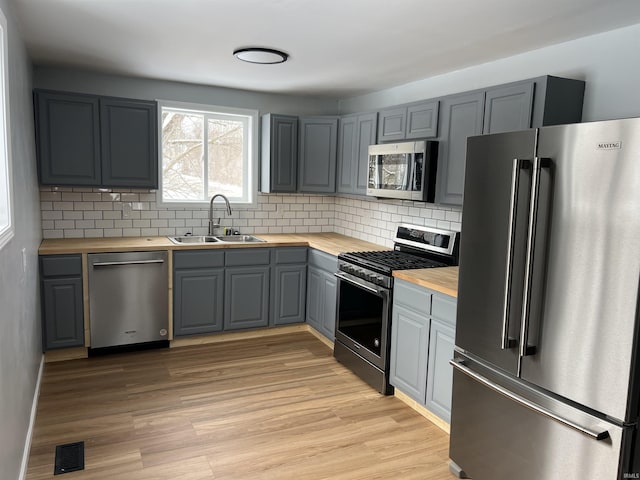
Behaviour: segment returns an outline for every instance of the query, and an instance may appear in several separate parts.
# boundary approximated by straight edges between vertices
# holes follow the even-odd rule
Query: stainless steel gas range
[[[393,285],[393,271],[454,266],[458,264],[458,232],[405,224],[400,224],[397,229],[393,250],[342,253],[338,257],[338,290],[334,357],[384,395],[393,393],[393,388],[389,383],[389,358]]]

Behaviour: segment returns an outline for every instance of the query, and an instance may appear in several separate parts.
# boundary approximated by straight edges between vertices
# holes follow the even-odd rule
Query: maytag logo
[[[597,144],[597,148],[601,150],[606,150],[621,149],[621,141],[616,141],[618,142],[605,142],[599,143]]]

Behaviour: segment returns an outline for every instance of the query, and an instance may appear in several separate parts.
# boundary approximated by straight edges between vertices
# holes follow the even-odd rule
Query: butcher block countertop
[[[389,248],[373,243],[334,233],[310,233],[306,234],[256,234],[256,236],[267,241],[259,243],[211,243],[178,245],[173,243],[166,237],[135,237],[113,238],[55,239],[44,239],[39,248],[39,255],[111,252],[129,251],[178,250],[227,248],[250,248],[292,246],[308,246],[336,256],[341,252],[354,251],[389,250]]]
[[[458,267],[444,267],[440,268],[434,268],[396,271],[393,273],[394,277],[431,289],[450,296],[457,297],[458,277]]]

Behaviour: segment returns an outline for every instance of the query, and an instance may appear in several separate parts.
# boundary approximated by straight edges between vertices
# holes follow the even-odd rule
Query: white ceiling
[[[592,34],[640,23],[640,1],[636,0],[11,0],[16,4],[22,34],[35,64],[74,67],[102,72],[262,91],[325,96],[343,98],[378,90]],[[290,54],[289,62],[277,65],[257,65],[240,62],[231,55],[234,49],[247,46],[261,46],[280,49]]]

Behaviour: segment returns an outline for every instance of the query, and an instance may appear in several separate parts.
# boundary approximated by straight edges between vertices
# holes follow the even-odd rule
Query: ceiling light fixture
[[[248,47],[244,48],[238,49],[233,52],[234,56],[240,60],[251,63],[262,64],[273,64],[284,63],[288,58],[288,54],[278,50],[259,47]]]

